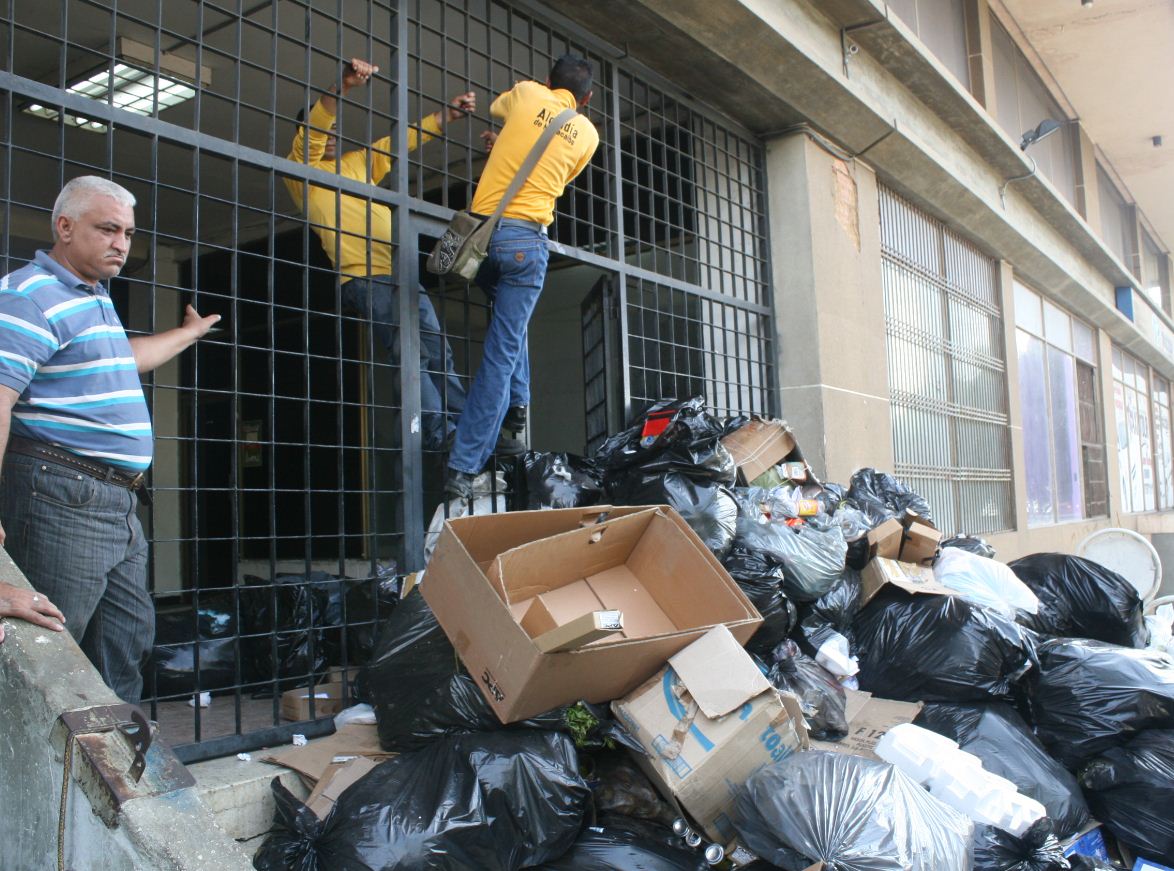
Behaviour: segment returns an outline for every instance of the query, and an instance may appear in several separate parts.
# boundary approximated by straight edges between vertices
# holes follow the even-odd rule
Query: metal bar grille
[[[144,701],[184,760],[206,758],[328,728],[318,700],[307,699],[310,723],[281,720],[281,692],[334,676],[349,684],[386,606],[379,594],[386,580],[422,564],[426,520],[440,501],[444,456],[424,439],[420,380],[441,380],[443,403],[476,372],[491,306],[477,288],[424,275],[419,258],[453,209],[467,207],[485,159],[477,134],[490,125],[489,100],[521,78],[543,78],[558,55],[575,51],[596,66],[595,96],[588,113],[601,132],[601,145],[593,162],[560,199],[551,233],[551,271],[535,322],[535,447],[579,451],[588,437],[588,389],[616,399],[592,425],[614,427],[645,404],[668,394],[703,393],[718,412],[776,411],[762,144],[715,113],[688,101],[655,75],[531,3],[494,0],[281,0],[248,4],[161,0],[14,0],[0,7],[0,180],[4,217],[0,254],[7,273],[48,243],[48,214],[61,182],[87,172],[111,178],[136,194],[138,230],[130,261],[111,289],[120,315],[132,335],[173,327],[188,302],[224,316],[221,329],[144,382],[155,425],[156,455],[150,480],[156,506],[143,514],[151,540],[150,583],[161,625]],[[340,163],[312,164],[290,153],[299,111],[308,112],[353,56],[372,58],[382,69],[368,85],[340,97],[336,128],[340,153],[366,148],[393,159],[385,178],[342,176]],[[577,375],[556,352],[583,342],[579,305],[601,281],[611,286],[611,310],[597,312],[595,340],[613,365]],[[470,88],[479,96],[474,117],[444,124],[440,134],[409,152],[426,116]],[[156,81],[143,114],[128,110],[114,86],[117,64],[130,64]],[[342,279],[384,270],[395,276],[389,297],[355,303]],[[451,348],[454,374],[420,356],[429,340]],[[192,98],[167,106],[162,82],[173,77],[191,87]],[[425,300],[435,309],[439,330],[418,328]],[[76,90],[87,78],[104,84],[98,99]],[[392,210],[386,240],[373,216],[383,207]],[[198,689],[213,692],[211,708],[189,705]],[[301,208],[312,191],[325,192],[324,204]],[[565,425],[559,394],[576,410]]]
[[[962,238],[884,186],[880,193],[880,225],[895,473],[929,500],[940,529],[988,533],[1012,528],[1014,518],[1002,318],[995,262]]]

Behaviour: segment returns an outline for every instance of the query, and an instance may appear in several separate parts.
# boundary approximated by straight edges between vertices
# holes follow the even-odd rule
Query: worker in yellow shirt
[[[548,258],[546,227],[553,221],[555,203],[567,184],[588,165],[600,141],[596,127],[579,113],[561,127],[514,198],[508,203],[494,232],[477,280],[494,304],[483,348],[483,355],[458,424],[448,460],[447,496],[465,499],[472,497],[473,481],[491,455],[504,427],[507,433],[523,431],[529,399],[528,323],[544,284]],[[490,114],[505,121],[500,132],[482,134],[490,153],[470,207],[473,213],[488,216],[496,210],[508,185],[546,126],[566,109],[586,107],[592,95],[592,66],[580,57],[566,55],[555,61],[545,85],[534,81],[520,82],[493,102]]]
[[[378,340],[385,346],[393,363],[398,360],[398,306],[392,272],[392,211],[388,206],[288,178],[285,184],[298,208],[305,213],[342,280],[341,292],[344,308],[369,318]],[[392,168],[391,137],[384,137],[363,148],[337,154],[338,141],[333,132],[337,113],[337,96],[367,82],[380,68],[356,57],[346,66],[340,84],[323,93],[309,113],[308,123],[300,123],[288,159],[352,179],[378,186]],[[421,403],[424,446],[439,450],[455,425],[444,413],[460,414],[466,401],[466,392],[454,370],[451,348],[443,337],[436,313],[423,287],[418,288]],[[459,120],[475,109],[475,93],[467,92],[452,99],[447,108],[428,115],[419,121],[420,130],[408,129],[408,150],[413,150],[441,132],[443,122]]]

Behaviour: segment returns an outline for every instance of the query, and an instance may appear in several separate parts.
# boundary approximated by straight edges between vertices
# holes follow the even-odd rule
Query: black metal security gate
[[[488,125],[489,100],[521,78],[544,78],[554,58],[573,50],[594,62],[597,83],[589,114],[601,132],[600,152],[560,203],[551,233],[552,269],[531,333],[537,416],[558,417],[560,426],[534,432],[535,448],[577,449],[661,396],[703,393],[716,412],[776,411],[763,152],[758,140],[719,115],[691,103],[641,65],[529,2],[491,0],[275,0],[253,3],[170,0],[12,0],[0,4],[0,186],[3,268],[7,273],[48,243],[49,209],[63,181],[86,172],[112,178],[136,194],[138,230],[131,259],[111,289],[128,330],[148,332],[178,324],[185,304],[224,315],[222,329],[146,380],[157,436],[151,482],[155,506],[143,514],[152,542],[151,583],[161,620],[155,661],[147,673],[150,710],[185,760],[215,756],[326,728],[310,698],[309,723],[282,723],[279,693],[337,667],[344,677],[370,646],[382,581],[421,566],[427,517],[439,501],[444,461],[422,442],[418,366],[418,313],[414,293],[396,294],[397,346],[386,349],[365,313],[348,310],[314,223],[298,211],[287,188],[314,185],[363,202],[393,208],[392,268],[400,288],[425,285],[462,381],[475,372],[490,308],[477,289],[425,275],[420,257],[454,209],[466,206],[484,161],[477,134]],[[298,111],[308,109],[352,55],[373,59],[381,73],[342,102],[337,133],[344,152],[390,136],[391,172],[378,186],[288,159]],[[469,88],[479,94],[475,118],[446,124],[440,136],[409,152],[420,119]],[[615,364],[592,371],[579,310],[594,289],[607,286],[614,304],[599,309],[599,341],[607,335]],[[335,256],[349,240],[370,250],[368,229],[334,238]],[[190,705],[196,688],[213,691],[211,708]],[[564,432],[579,433],[573,445],[555,444]],[[598,394],[603,412],[586,406]]]

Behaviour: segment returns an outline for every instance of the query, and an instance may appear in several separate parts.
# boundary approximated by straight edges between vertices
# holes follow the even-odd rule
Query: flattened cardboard
[[[664,795],[684,810],[711,839],[725,844],[735,835],[731,820],[735,791],[755,771],[808,747],[807,735],[798,700],[771,687],[743,701],[725,716],[710,719],[698,705],[675,670],[669,666],[624,698],[613,702],[612,710],[644,748],[647,755],[637,755],[636,760]],[[724,662],[740,655],[751,669],[757,669],[732,634],[716,629],[692,644],[701,648],[683,659],[694,666],[707,653]],[[701,681],[694,673],[693,681],[709,686],[716,684],[716,675]]]
[[[771,688],[771,684],[724,626],[718,626],[671,658],[669,664],[706,716],[715,719],[724,715]]]
[[[552,653],[581,648],[591,643],[615,635],[623,630],[623,621],[622,612],[601,610],[588,613],[562,626],[556,626],[534,638],[535,645],[542,653]]]
[[[861,572],[861,606],[866,604],[886,585],[893,585],[910,593],[919,594],[954,595],[953,591],[938,583],[934,575],[932,568],[878,557],[871,560]]]
[[[341,794],[346,789],[374,768],[379,763],[367,757],[358,756],[343,763],[332,763],[317,782],[305,803],[319,819],[325,819]]]
[[[811,740],[811,749],[826,750],[845,754],[858,755],[880,761],[874,752],[877,744],[887,731],[896,725],[912,722],[924,706],[920,703],[911,703],[877,698],[864,691],[846,690],[846,701],[845,712],[848,723],[848,734],[840,742]]]
[[[721,443],[732,455],[738,468],[738,483],[744,486],[787,457],[797,447],[792,433],[785,423],[779,420],[754,419],[722,439]]]
[[[302,746],[285,746],[260,757],[262,761],[286,767],[316,782],[321,778],[336,756],[364,756],[374,759],[384,759],[394,755],[382,750],[379,744],[377,728],[375,724],[348,724],[338,729],[333,735],[313,740]]]
[[[677,513],[666,507],[590,508],[502,513],[450,519],[443,525],[422,591],[439,622],[492,709],[503,723],[514,722],[575,701],[606,702],[624,695],[662,667],[668,658],[718,624],[725,624],[741,644],[747,642],[761,622],[761,617],[718,561]],[[489,582],[485,568],[512,549],[519,551],[501,563],[503,586],[512,599],[515,569],[525,569],[530,575],[517,577],[550,607],[546,592],[613,567],[598,562],[596,551],[618,547],[626,537],[618,522],[630,518],[650,532],[630,541],[626,555],[621,547],[613,554],[639,578],[674,630],[642,638],[605,639],[574,651],[542,654],[518,621],[525,615],[516,602],[506,603]],[[563,545],[580,532],[594,533],[604,530],[585,565],[568,559]],[[623,607],[625,626],[638,626],[642,616]],[[602,603],[588,610],[607,610]],[[584,543],[573,539],[582,552]]]

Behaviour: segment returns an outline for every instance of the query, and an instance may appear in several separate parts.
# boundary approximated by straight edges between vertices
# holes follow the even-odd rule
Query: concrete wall
[[[4,620],[6,639],[0,646],[0,799],[0,868],[13,871],[57,868],[57,846],[63,758],[49,740],[61,712],[119,703],[69,635],[47,631],[17,620]],[[135,796],[124,803],[112,829],[96,814],[101,802],[84,774],[88,766],[75,750],[66,824],[66,866],[75,869],[178,871],[228,871],[252,867],[248,856],[214,821],[191,787],[152,797],[147,788],[158,783],[158,750],[148,755],[148,767]],[[27,588],[27,583],[6,553],[0,552],[0,581]],[[102,738],[114,758],[128,755],[123,737],[110,733]]]
[[[779,375],[783,416],[793,425],[805,456],[821,478],[843,482],[861,465],[891,468],[893,460],[880,263],[877,187],[875,175],[862,163],[846,161],[824,149],[817,140],[802,132],[773,139],[767,147],[771,225],[771,248],[780,362]]]

